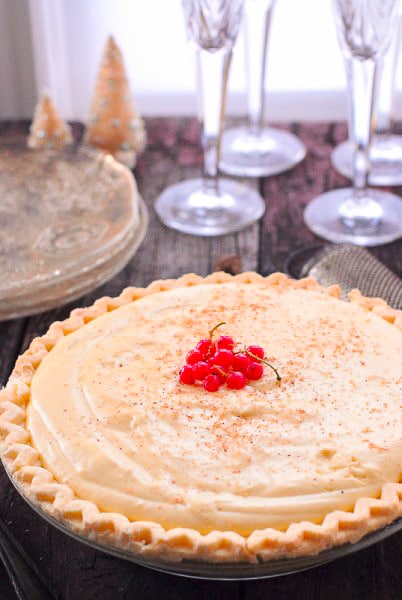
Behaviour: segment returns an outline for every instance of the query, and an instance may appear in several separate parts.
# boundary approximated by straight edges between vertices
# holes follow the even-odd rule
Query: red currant
[[[270,367],[276,374],[277,381],[282,380],[276,368],[264,360],[265,354],[264,350],[261,346],[253,344],[248,346],[241,352],[233,352],[236,344],[233,338],[227,335],[221,335],[215,343],[213,339],[213,335],[217,329],[226,323],[222,322],[211,329],[209,333],[209,338],[201,339],[194,348],[189,351],[186,356],[186,365],[181,368],[179,374],[180,382],[189,385],[201,382],[204,389],[209,392],[216,392],[221,385],[227,384],[228,388],[235,390],[244,388],[248,381],[261,379],[264,373],[264,367],[263,363]]]
[[[264,371],[263,367],[261,363],[254,362],[250,362],[246,370],[245,375],[248,379],[253,380],[260,380],[263,375]]]
[[[226,381],[229,374],[227,370],[217,365],[212,365],[211,368],[211,372],[215,374],[219,377],[220,382],[223,383]]]
[[[204,380],[203,385],[203,386],[206,391],[210,392],[214,392],[218,390],[221,384],[219,377],[215,374],[210,373]]]
[[[180,382],[184,384],[190,385],[194,383],[194,379],[193,370],[191,366],[185,365],[180,369],[179,374]]]
[[[250,357],[244,353],[239,353],[234,355],[233,363],[232,364],[233,370],[238,371],[245,373],[246,370],[251,361]]]
[[[246,351],[255,356],[261,359],[263,359],[265,354],[264,350],[261,346],[255,345],[249,345],[251,346],[247,346]]]
[[[196,349],[193,349],[188,352],[186,356],[186,360],[187,364],[192,366],[193,365],[200,361],[202,361],[203,357],[200,351]]]
[[[224,349],[233,350],[235,343],[232,337],[226,335],[222,335],[218,340],[216,345],[218,349]]]
[[[214,343],[209,339],[202,339],[197,343],[196,348],[201,354],[203,359],[207,358],[213,354],[215,353],[216,347]]]
[[[193,365],[192,371],[195,379],[200,381],[205,379],[205,377],[211,373],[211,368],[206,361],[199,361]]]
[[[238,371],[232,371],[229,375],[226,381],[228,387],[232,389],[243,389],[246,384],[246,378],[244,374],[242,372]]]
[[[215,364],[224,367],[229,367],[232,365],[234,356],[232,351],[227,349],[223,349],[215,351],[217,352],[212,356],[214,363]]]

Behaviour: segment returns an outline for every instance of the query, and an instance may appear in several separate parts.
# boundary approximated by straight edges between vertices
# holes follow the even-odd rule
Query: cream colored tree
[[[44,92],[38,102],[35,109],[33,121],[30,128],[30,134],[27,141],[29,147],[34,149],[47,148],[56,148],[61,149],[65,146],[73,143],[73,138],[70,127],[61,117],[56,109],[54,104],[48,92]]]
[[[107,41],[96,81],[95,90],[90,109],[89,121],[84,139],[85,143],[102,149],[112,154],[116,159],[130,167],[135,166],[137,154],[144,149],[146,142],[146,134],[143,122],[133,101],[125,70],[122,54],[113,37],[111,35]]]

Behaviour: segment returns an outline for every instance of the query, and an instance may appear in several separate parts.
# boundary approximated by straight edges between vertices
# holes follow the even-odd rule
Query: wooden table
[[[143,245],[125,269],[107,284],[73,303],[37,316],[0,323],[0,384],[4,384],[19,353],[27,347],[32,338],[45,332],[52,321],[65,318],[73,307],[91,304],[95,298],[104,295],[116,295],[127,285],[145,286],[154,279],[174,277],[190,271],[205,275],[211,271],[216,260],[224,254],[233,253],[241,256],[244,270],[256,270],[264,274],[283,269],[284,260],[293,249],[319,241],[303,224],[302,211],[307,202],[323,191],[348,184],[330,167],[330,153],[333,147],[347,136],[344,124],[314,124],[292,125],[288,128],[301,137],[308,149],[308,155],[304,162],[290,172],[256,182],[267,203],[267,211],[263,221],[239,233],[219,238],[199,238],[178,233],[161,226],[151,206],[159,192],[171,183],[199,174],[202,157],[199,145],[199,127],[194,119],[150,119],[147,123],[149,135],[148,149],[140,159],[136,171],[140,191],[149,208],[150,218],[149,230]],[[402,532],[370,548],[322,567],[299,574],[268,580],[233,583],[200,581],[165,575],[104,554],[73,540],[49,525],[28,507],[16,492],[1,468],[0,473],[0,515],[17,538],[46,576],[56,596],[64,600],[200,600],[206,598],[213,600],[308,600],[399,600],[402,596]],[[395,272],[402,276],[402,240],[371,250]],[[0,564],[0,600],[14,600],[14,595],[4,570]],[[6,123],[0,126],[0,135],[17,134],[27,130],[27,123]],[[75,131],[78,136],[82,129],[76,125]]]

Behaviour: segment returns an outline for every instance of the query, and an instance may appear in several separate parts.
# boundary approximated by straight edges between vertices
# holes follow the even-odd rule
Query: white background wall
[[[16,118],[22,116],[27,116],[31,114],[33,101],[36,91],[30,22],[27,3],[25,0],[0,0],[0,118]]]
[[[194,91],[194,58],[187,44],[180,0],[67,0],[65,4],[71,68],[74,74],[73,93],[76,115],[84,114],[104,41],[109,33],[113,33],[124,51],[128,71],[133,90],[144,113],[195,112]],[[329,114],[342,118],[344,103],[339,108],[339,94],[345,86],[342,60],[338,48],[332,18],[330,0],[278,0],[275,10],[270,44],[266,86],[269,92],[276,95],[271,106],[268,97],[267,110],[276,118],[302,115],[306,118],[315,116],[319,108],[322,118]],[[240,109],[245,84],[242,39],[238,41],[230,81],[231,109]],[[322,100],[312,98],[314,105],[300,106],[300,91],[309,96],[319,92],[334,92],[331,107],[325,107],[326,94]]]
[[[195,114],[195,82],[193,56],[187,46],[180,0],[0,0],[0,118],[30,116],[38,92],[44,87],[50,88],[62,113],[68,118],[85,119],[103,46],[108,35],[112,33],[122,48],[133,93],[144,115]],[[266,85],[267,91],[267,117],[272,120],[345,119],[346,115],[345,79],[342,60],[336,39],[331,9],[331,0],[277,0],[272,27]],[[243,48],[241,35],[233,62],[230,83],[229,112],[240,113],[245,110]]]

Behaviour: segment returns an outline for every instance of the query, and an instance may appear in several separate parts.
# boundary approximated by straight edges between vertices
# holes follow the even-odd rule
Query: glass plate
[[[148,222],[147,209],[130,182],[131,173],[110,156],[90,148],[73,146],[61,151],[34,151],[26,148],[25,141],[17,139],[0,145],[0,191],[3,201],[0,210],[0,319],[14,318],[43,311],[79,297],[107,280],[124,267],[144,238]]]
[[[76,540],[93,548],[114,556],[160,572],[197,579],[220,580],[230,581],[260,579],[292,574],[319,566],[361,550],[385,539],[402,529],[402,517],[397,519],[388,525],[367,535],[354,544],[348,543],[328,549],[316,555],[279,559],[254,564],[244,563],[210,563],[192,560],[184,560],[180,563],[170,562],[159,559],[143,557],[114,546],[97,543],[74,532],[62,523],[48,514],[28,499],[13,478],[5,469],[13,485],[30,507],[49,523]]]

